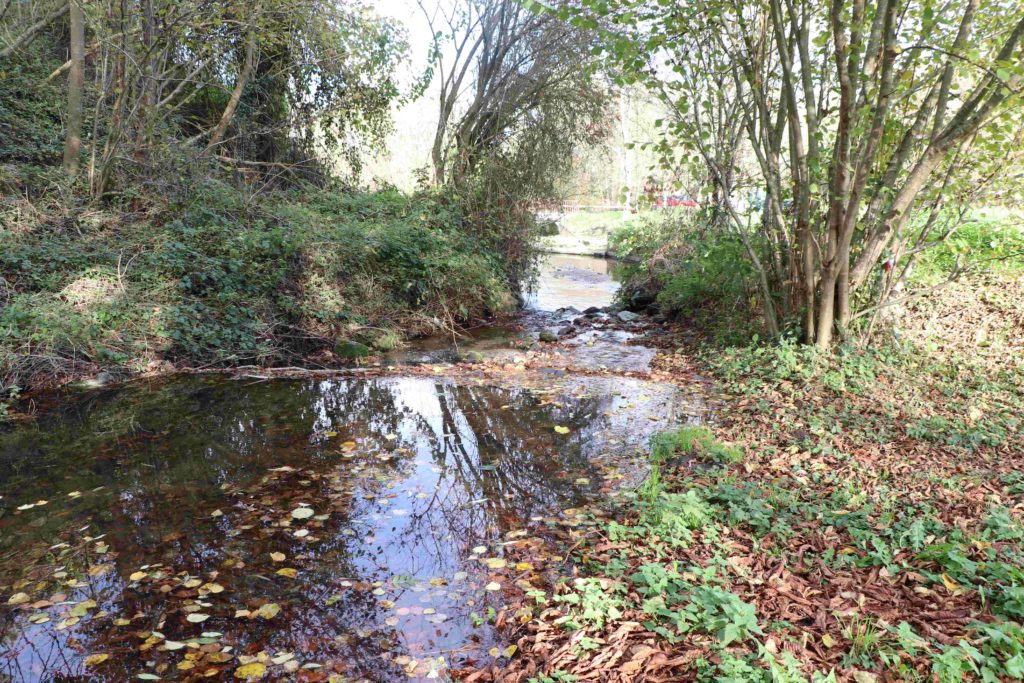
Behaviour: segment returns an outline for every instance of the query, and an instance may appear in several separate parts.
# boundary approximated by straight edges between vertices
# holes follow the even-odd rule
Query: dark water
[[[582,520],[575,510],[602,496],[639,462],[649,436],[690,412],[674,388],[627,379],[541,376],[503,386],[420,377],[255,382],[206,377],[179,378],[66,397],[32,424],[0,431],[0,681],[138,680],[139,673],[165,680],[232,680],[250,670],[266,680],[385,681],[450,677],[452,670],[507,654],[499,625],[525,615],[505,613],[506,602],[563,569],[552,549]]]

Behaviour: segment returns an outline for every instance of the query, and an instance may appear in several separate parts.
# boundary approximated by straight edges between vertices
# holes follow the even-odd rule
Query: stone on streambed
[[[564,337],[572,335],[576,333],[576,329],[573,325],[568,325],[558,330],[557,335],[559,337]]]
[[[538,337],[539,341],[549,343],[558,341],[558,336],[553,332],[549,330],[544,330],[540,332]]]
[[[628,323],[637,320],[640,316],[637,314],[627,310],[619,311],[617,315],[620,321]]]
[[[477,363],[485,360],[484,354],[479,351],[470,350],[459,353],[457,359],[461,362]]]
[[[334,346],[334,353],[341,358],[350,359],[356,359],[370,356],[373,352],[370,347],[359,342],[348,340],[337,340]]]

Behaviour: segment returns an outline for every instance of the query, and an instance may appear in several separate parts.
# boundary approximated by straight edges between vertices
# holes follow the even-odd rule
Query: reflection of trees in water
[[[418,379],[246,383],[190,378],[153,391],[138,387],[78,405],[38,427],[0,436],[0,462],[17,464],[15,477],[27,483],[27,500],[43,489],[51,499],[104,484],[106,491],[86,494],[65,516],[55,515],[30,535],[0,519],[0,531],[15,530],[14,543],[53,542],[62,529],[76,529],[91,520],[91,535],[106,534],[111,547],[121,553],[116,572],[90,581],[112,614],[145,613],[154,627],[161,610],[146,596],[126,587],[120,580],[146,562],[163,561],[175,570],[204,575],[229,555],[243,558],[251,567],[222,575],[233,606],[264,599],[290,606],[275,622],[208,623],[236,640],[236,648],[302,651],[312,660],[346,658],[361,674],[381,681],[402,676],[380,656],[397,645],[436,634],[398,634],[383,622],[388,613],[369,589],[338,589],[337,578],[389,581],[395,574],[450,577],[464,562],[465,548],[521,527],[531,515],[550,514],[583,500],[576,477],[593,475],[589,461],[602,442],[594,433],[607,426],[605,397],[571,398],[560,407],[544,405],[530,392]],[[277,546],[256,531],[231,535],[228,527],[208,517],[214,506],[231,510],[219,487],[225,484],[252,486],[270,467],[309,467],[353,482],[344,505],[333,507],[308,572],[293,582],[274,579],[273,568],[260,563]],[[110,629],[108,621],[85,622],[59,634],[46,627],[30,627],[32,636],[9,641],[4,650],[21,654],[0,659],[0,671],[13,675],[28,661],[53,674],[76,671],[66,641],[72,634],[89,651],[111,646],[134,652],[135,644]],[[465,620],[454,619],[436,629],[438,643],[449,646],[467,633]],[[394,517],[380,496],[398,493],[397,503],[412,508],[408,516]],[[182,639],[199,631],[167,619],[166,636]],[[349,438],[359,443],[355,459],[343,460],[338,446]],[[141,661],[129,656],[122,669],[129,679],[141,668]],[[457,602],[435,606],[453,616],[469,611]],[[308,491],[314,506],[329,492]],[[161,539],[174,530],[186,535],[169,543]],[[0,567],[0,583],[9,583],[14,574]],[[568,437],[554,433],[555,424],[571,428]],[[344,597],[330,608],[325,603],[337,591]],[[304,551],[300,544],[286,550],[289,558]],[[359,634],[347,643],[334,636]]]

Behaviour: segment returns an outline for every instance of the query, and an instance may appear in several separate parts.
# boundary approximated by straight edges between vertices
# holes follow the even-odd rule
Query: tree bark
[[[206,147],[204,153],[208,152],[220,143],[232,119],[246,85],[254,68],[256,47],[256,31],[255,26],[250,26],[248,34],[246,49],[242,69],[237,79],[233,92],[217,126],[214,130]]]
[[[82,141],[83,109],[82,99],[84,83],[84,53],[85,49],[84,26],[84,16],[79,0],[70,0],[69,5],[71,66],[69,71],[67,124],[63,162],[64,167],[69,176],[75,176],[79,168],[79,159]]]

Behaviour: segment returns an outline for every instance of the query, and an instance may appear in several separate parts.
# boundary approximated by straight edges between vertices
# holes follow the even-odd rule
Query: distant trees
[[[4,0],[0,22],[0,71],[16,70],[29,86],[34,55],[53,61],[50,75],[33,74],[40,81],[68,76],[68,92],[65,122],[64,165],[72,175],[85,160],[89,185],[94,195],[103,196],[117,173],[160,175],[161,166],[181,154],[206,153],[220,162],[283,172],[316,174],[321,162],[336,154],[357,167],[359,151],[367,140],[380,140],[389,127],[389,108],[399,95],[393,71],[406,50],[404,41],[395,27],[375,17],[357,2],[261,0],[250,2],[235,0],[105,0],[50,3],[43,0]]]
[[[606,55],[627,80],[644,82],[671,105],[673,115],[665,124],[664,150],[681,147],[695,155],[707,169],[712,191],[729,218],[726,225],[742,238],[761,283],[768,326],[777,333],[787,319],[797,319],[804,340],[828,348],[836,331],[846,335],[855,319],[887,305],[918,253],[955,232],[959,213],[951,210],[1020,149],[1021,106],[1024,77],[1024,5],[964,0],[940,6],[926,0],[700,0],[684,3],[639,3],[623,0],[584,0],[585,10],[559,10],[578,26],[599,26]],[[767,197],[760,220],[752,224],[737,200],[755,189]]]
[[[606,90],[592,72],[593,34],[551,16],[530,12],[517,0],[463,0],[459,2],[420,0],[420,7],[434,35],[431,66],[438,97],[438,120],[431,150],[432,182],[456,190],[467,206],[482,238],[503,243],[502,251],[508,255],[512,278],[519,279],[527,266],[534,205],[558,198],[557,182],[571,164],[575,146],[602,138],[610,126]]]

